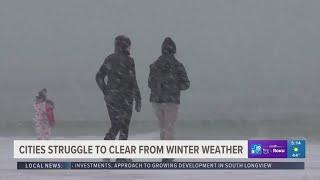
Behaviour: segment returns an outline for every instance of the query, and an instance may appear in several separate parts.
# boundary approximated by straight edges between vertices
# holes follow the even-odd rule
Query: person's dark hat
[[[48,89],[44,88],[38,92],[40,93],[39,94],[47,95],[45,94],[47,94],[47,90]]]
[[[175,54],[176,52],[176,45],[174,41],[169,37],[166,37],[163,42],[162,45],[162,54]]]
[[[129,53],[128,50],[129,52],[128,48],[131,46],[131,42],[130,40],[127,36],[123,35],[120,35],[116,37],[115,40],[115,50],[116,52],[125,53]]]
[[[38,97],[45,98],[47,93],[47,90],[48,89],[44,88],[38,92]]]

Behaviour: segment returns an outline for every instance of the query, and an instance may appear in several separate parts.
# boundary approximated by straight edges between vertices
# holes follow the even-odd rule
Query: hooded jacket
[[[108,97],[115,100],[119,99],[126,99],[130,100],[134,99],[139,102],[141,99],[140,91],[137,82],[136,77],[134,60],[130,55],[129,48],[131,44],[129,37],[123,36],[118,36],[115,40],[115,49],[114,53],[108,56],[104,61],[102,65],[96,75],[96,81],[100,89],[101,89],[105,96],[108,95]],[[107,84],[104,80],[107,75]]]
[[[162,54],[155,62],[150,65],[150,71],[148,81],[148,86],[151,90],[150,98],[150,102],[161,103],[173,103],[180,104],[180,91],[188,89],[190,86],[190,82],[187,75],[186,71],[182,63],[177,60],[174,55],[176,51],[176,47],[174,41],[170,38],[166,38],[162,45]]]

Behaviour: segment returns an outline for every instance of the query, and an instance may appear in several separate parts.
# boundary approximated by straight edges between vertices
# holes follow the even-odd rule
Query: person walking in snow
[[[178,115],[178,110],[180,102],[180,92],[189,88],[190,86],[190,82],[188,78],[187,73],[182,63],[178,61],[175,57],[176,50],[176,46],[173,40],[169,37],[166,37],[162,44],[162,54],[155,62],[150,65],[150,71],[148,81],[148,87],[151,89],[150,100],[154,109],[155,114],[159,121],[160,131],[160,140],[174,140],[174,135],[175,123],[177,119]],[[172,161],[174,159],[163,159],[163,163],[164,162]]]
[[[154,109],[155,114],[159,121],[160,131],[160,140],[174,140],[174,135],[175,123],[177,119],[179,105],[180,103],[180,92],[189,88],[190,84],[184,65],[175,58],[176,48],[175,42],[169,37],[166,37],[162,45],[162,54],[155,62],[150,65],[150,71],[148,81],[148,87],[151,89],[150,100]],[[172,161],[174,159],[163,159],[164,162]]]
[[[52,131],[53,128],[55,124],[54,113],[54,105],[53,101],[49,100],[47,97],[47,91],[44,87],[38,94],[35,99],[34,107],[35,111],[35,119],[34,117],[35,124],[35,128],[38,140],[46,140],[50,139]]]
[[[109,116],[111,123],[111,127],[105,135],[104,140],[114,140],[119,132],[119,140],[127,140],[128,138],[130,121],[132,116],[133,103],[135,102],[135,110],[140,113],[141,105],[141,97],[139,88],[137,83],[136,76],[134,59],[130,56],[130,52],[131,42],[129,38],[123,35],[115,37],[115,48],[114,52],[105,59],[102,65],[99,69],[96,75],[96,81],[99,87],[103,93]],[[103,80],[107,77],[107,83]]]

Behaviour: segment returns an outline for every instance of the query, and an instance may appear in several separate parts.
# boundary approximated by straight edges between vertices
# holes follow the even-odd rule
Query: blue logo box
[[[288,147],[288,158],[305,158],[305,147],[306,141],[304,140],[288,140],[287,149]]]

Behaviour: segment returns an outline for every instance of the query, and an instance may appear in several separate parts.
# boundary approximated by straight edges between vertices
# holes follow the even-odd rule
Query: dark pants
[[[116,136],[120,131],[119,140],[127,140],[128,138],[130,121],[132,116],[133,102],[133,98],[118,98],[120,97],[115,95],[111,96],[111,94],[109,97],[105,97],[107,108],[111,123],[111,127],[104,137],[104,140],[115,140]]]

